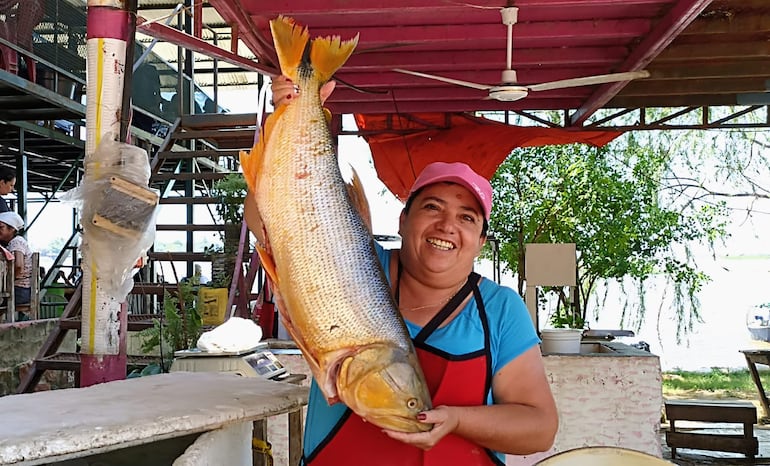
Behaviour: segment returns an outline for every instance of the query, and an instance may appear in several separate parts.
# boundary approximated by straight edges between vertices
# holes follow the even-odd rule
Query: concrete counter
[[[256,378],[247,378],[225,373],[195,373],[179,372],[112,382],[88,387],[0,397],[0,464],[48,464],[146,444],[249,424],[247,429],[235,429],[238,436],[248,435],[246,446],[250,452],[251,421],[297,411],[307,403],[307,388]]]
[[[544,365],[559,410],[560,420],[555,449],[561,451],[579,447],[594,445],[625,447],[661,457],[659,428],[662,405],[662,379],[659,358],[653,354],[622,343],[614,342],[583,342],[586,351],[579,355],[553,354],[544,354]]]

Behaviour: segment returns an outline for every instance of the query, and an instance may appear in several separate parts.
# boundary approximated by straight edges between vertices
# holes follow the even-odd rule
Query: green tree
[[[725,234],[724,206],[720,203],[701,205],[679,202],[663,194],[670,161],[669,153],[639,145],[631,135],[620,142],[603,149],[580,145],[552,146],[515,150],[500,167],[492,180],[496,199],[490,224],[491,231],[500,242],[500,257],[506,268],[517,274],[519,294],[524,292],[524,257],[526,243],[575,243],[578,251],[578,296],[573,304],[562,289],[556,289],[563,306],[575,313],[575,321],[584,322],[590,298],[600,282],[607,280],[635,279],[641,291],[644,281],[654,275],[666,275],[675,289],[679,335],[686,333],[699,319],[696,293],[710,278],[696,269],[685,247],[695,241],[711,242]],[[640,303],[631,316],[624,313],[623,320],[629,318],[638,329],[646,313],[643,295],[640,290]],[[684,255],[676,252],[682,245],[685,249]]]

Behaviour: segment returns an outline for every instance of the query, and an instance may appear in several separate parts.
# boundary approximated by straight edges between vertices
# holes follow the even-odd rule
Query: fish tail
[[[331,36],[309,40],[309,34],[307,28],[299,25],[291,18],[280,16],[276,19],[270,21],[271,30],[282,73],[296,83],[298,70],[303,65],[308,65],[313,71],[319,83],[325,83],[346,61],[352,53],[358,43],[358,34],[352,39],[342,41],[339,36]]]
[[[358,42],[358,34],[352,39],[342,41],[339,36],[334,36],[319,38],[313,40],[310,54],[310,60],[319,82],[323,83],[327,82],[338,69],[343,65],[353,52]]]
[[[270,21],[270,26],[282,73],[296,83],[298,66],[302,63],[302,58],[305,53],[309,38],[309,34],[307,28],[296,23],[292,18],[286,17],[281,15],[276,19]]]

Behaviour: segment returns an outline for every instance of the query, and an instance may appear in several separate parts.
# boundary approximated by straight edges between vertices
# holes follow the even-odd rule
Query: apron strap
[[[425,341],[429,335],[433,333],[457,308],[467,297],[472,291],[480,278],[479,273],[472,272],[463,286],[439,312],[428,322],[414,338],[414,343],[421,343]]]

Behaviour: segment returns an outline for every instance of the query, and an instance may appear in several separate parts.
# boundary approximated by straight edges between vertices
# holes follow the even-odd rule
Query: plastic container
[[[560,328],[558,329],[545,329],[541,330],[542,349],[543,354],[544,353],[579,354],[582,336],[582,329],[576,329]]]

